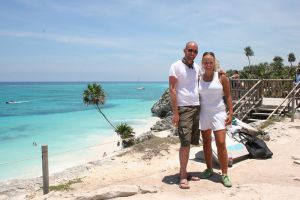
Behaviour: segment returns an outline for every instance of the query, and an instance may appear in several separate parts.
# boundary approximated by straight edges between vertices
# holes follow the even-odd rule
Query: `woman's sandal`
[[[188,183],[188,180],[186,178],[182,178],[181,180],[180,178],[179,187],[182,189],[189,189],[190,187]]]
[[[193,176],[189,175],[188,178],[188,180],[195,181],[200,181],[200,178],[196,176]]]

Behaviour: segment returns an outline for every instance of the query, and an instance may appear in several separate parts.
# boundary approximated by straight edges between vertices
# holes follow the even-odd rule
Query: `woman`
[[[231,88],[233,92],[233,99],[235,100],[239,100],[240,96],[239,95],[239,90],[240,84],[238,79],[240,78],[239,73],[236,69],[235,71],[234,69],[233,74],[230,78],[232,79],[236,79],[233,81],[232,82]]]
[[[199,81],[199,89],[201,110],[200,113],[200,127],[203,143],[203,147],[205,159],[207,167],[205,171],[201,173],[201,178],[206,179],[213,175],[212,162],[212,153],[211,140],[212,142],[211,129],[213,132],[215,137],[215,141],[217,146],[218,156],[219,161],[222,172],[222,183],[227,187],[231,187],[232,184],[227,174],[228,166],[228,158],[225,140],[226,138],[226,126],[231,124],[233,112],[232,100],[230,92],[230,88],[229,81],[225,74],[221,74],[214,71],[216,60],[215,56],[213,52],[204,52],[202,59],[202,65],[204,72]],[[223,98],[224,95],[227,103],[228,109],[228,116],[226,113],[226,107]]]

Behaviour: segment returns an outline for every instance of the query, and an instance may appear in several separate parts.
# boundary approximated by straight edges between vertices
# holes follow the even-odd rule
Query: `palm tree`
[[[106,97],[105,93],[100,84],[92,83],[94,84],[88,84],[87,89],[84,90],[83,97],[83,102],[87,105],[96,105],[96,106],[98,110],[106,120],[112,127],[115,131],[116,130],[115,126],[111,123],[102,111],[99,105],[104,105],[105,101],[105,97]]]
[[[125,123],[120,123],[122,124],[117,125],[115,130],[117,134],[121,137],[122,141],[122,146],[125,148],[133,145],[134,143],[134,137],[135,133],[133,132],[133,128],[129,126]]]
[[[270,65],[272,70],[272,73],[270,78],[285,78],[285,75],[281,72],[283,72],[284,65],[283,63],[284,59],[283,58],[279,56],[275,56],[273,59],[273,61]]]
[[[244,52],[248,59],[249,65],[250,68],[250,57],[255,55],[254,54],[254,53],[250,46],[246,46],[248,47],[244,48]]]
[[[288,62],[290,62],[291,64],[291,68],[292,66],[293,61],[294,63],[296,59],[294,53],[289,53],[288,56]]]
[[[134,135],[133,128],[128,125],[125,123],[121,123],[121,124],[116,126],[116,127],[111,123],[102,111],[100,107],[100,105],[104,105],[106,96],[105,93],[100,84],[92,83],[94,84],[88,84],[87,89],[84,90],[83,95],[83,102],[87,105],[96,105],[96,106],[98,110],[110,125],[114,130],[121,138],[122,140],[122,144],[124,148],[128,147],[134,144]]]
[[[284,61],[283,58],[280,57],[280,56],[276,56],[273,58],[273,62],[278,64],[283,65],[282,61],[283,62]]]

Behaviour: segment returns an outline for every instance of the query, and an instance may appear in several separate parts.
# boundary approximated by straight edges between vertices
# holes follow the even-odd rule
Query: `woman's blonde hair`
[[[220,68],[220,64],[219,60],[215,58],[215,62],[214,71],[218,71]]]
[[[203,57],[207,55],[211,55],[213,57],[215,62],[214,63],[214,71],[218,71],[220,68],[220,63],[218,59],[216,59],[215,54],[212,52],[205,52],[204,54],[203,52],[202,60],[203,58]],[[202,67],[203,69],[203,64]]]

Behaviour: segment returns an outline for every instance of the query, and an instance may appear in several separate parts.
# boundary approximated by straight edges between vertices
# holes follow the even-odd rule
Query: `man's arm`
[[[173,117],[172,121],[175,126],[177,126],[179,121],[179,117],[177,101],[176,89],[177,85],[177,78],[173,76],[169,76],[169,94],[170,96],[172,109],[173,113]]]
[[[219,76],[224,75],[226,75],[226,73],[224,69],[223,68],[219,68],[217,71],[219,74]]]

